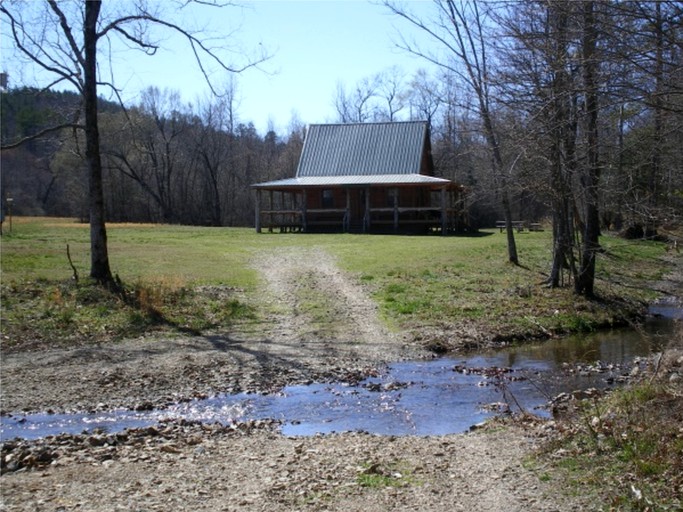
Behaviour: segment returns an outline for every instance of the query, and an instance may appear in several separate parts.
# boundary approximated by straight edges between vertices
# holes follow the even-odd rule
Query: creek
[[[551,398],[561,393],[592,388],[610,388],[626,381],[634,365],[644,364],[645,358],[665,345],[674,330],[672,318],[683,316],[681,305],[661,303],[652,307],[652,315],[641,329],[621,329],[574,336],[463,357],[444,357],[426,361],[412,361],[390,364],[381,375],[370,377],[354,385],[317,383],[285,387],[280,393],[271,395],[249,394],[224,395],[177,404],[162,410],[144,411],[116,410],[99,413],[8,415],[0,419],[0,440],[15,438],[34,439],[62,433],[78,434],[97,430],[114,433],[129,428],[145,427],[169,420],[183,419],[210,423],[217,422],[225,424],[252,419],[273,419],[281,422],[281,433],[290,436],[303,436],[348,431],[363,431],[383,435],[437,435],[462,432],[492,416],[521,409],[545,417],[551,416],[548,405]]]

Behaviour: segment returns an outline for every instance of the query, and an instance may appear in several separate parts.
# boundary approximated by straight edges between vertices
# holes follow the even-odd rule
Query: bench
[[[512,225],[518,232],[522,232],[526,228],[531,232],[538,232],[542,231],[542,227],[540,223],[527,223],[524,221],[512,221]],[[495,224],[501,234],[506,227],[506,222],[503,220],[498,220]]]
[[[522,232],[524,228],[524,221],[512,221],[512,226],[514,230],[515,228],[518,232]],[[498,220],[500,221],[496,221],[496,228],[498,228],[500,233],[502,233],[505,228],[506,230],[506,221],[502,220],[504,221]]]

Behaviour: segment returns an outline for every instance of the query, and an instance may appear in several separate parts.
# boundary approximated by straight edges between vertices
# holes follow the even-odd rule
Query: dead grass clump
[[[181,301],[184,296],[189,292],[186,283],[180,278],[176,276],[161,276],[151,280],[139,280],[133,284],[132,290],[137,308],[145,314],[155,318],[162,318],[165,306],[169,306]]]

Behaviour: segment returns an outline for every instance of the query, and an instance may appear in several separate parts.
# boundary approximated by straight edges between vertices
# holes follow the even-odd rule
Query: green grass
[[[128,282],[146,278],[165,276],[195,284],[222,284],[230,286],[253,286],[257,279],[256,272],[244,265],[251,251],[243,245],[251,231],[214,228],[198,228],[182,226],[121,224],[108,225],[108,246],[112,271]],[[72,274],[66,255],[66,247],[69,243],[72,259],[81,276],[87,275],[90,263],[88,226],[70,219],[30,218],[15,218],[13,234],[2,237],[2,268],[4,281],[45,279],[52,280],[68,279]]]
[[[596,289],[611,305],[589,301],[575,296],[570,288],[550,290],[542,284],[550,267],[550,232],[526,233],[517,236],[519,253],[523,268],[506,263],[505,237],[495,233],[480,237],[355,237],[348,246],[338,248],[348,269],[359,272],[364,283],[372,289],[385,317],[400,328],[444,324],[486,326],[493,337],[500,339],[523,339],[544,330],[559,333],[591,330],[598,327],[622,323],[638,304],[653,298],[655,294],[642,283],[658,279],[666,268],[658,258],[664,251],[663,245],[651,242],[630,242],[606,237],[602,239],[609,252],[600,262]]]
[[[114,332],[124,336],[159,323],[159,312],[163,317],[162,325],[201,330],[243,319],[253,319],[266,311],[258,290],[263,276],[250,264],[257,256],[295,247],[324,249],[374,297],[386,322],[395,329],[422,329],[432,326],[450,325],[453,331],[464,328],[487,332],[492,339],[507,340],[523,339],[549,332],[574,332],[622,322],[637,306],[655,296],[644,283],[656,281],[666,269],[659,257],[664,253],[664,244],[603,237],[602,242],[608,253],[599,259],[596,289],[606,301],[589,301],[576,297],[569,288],[550,290],[542,284],[550,265],[551,231],[519,234],[517,239],[521,268],[506,262],[505,237],[494,231],[476,237],[402,236],[331,234],[256,234],[253,229],[121,224],[108,225],[111,270],[127,285],[138,307],[132,308],[116,303],[115,297],[95,298],[92,305],[82,295],[99,293],[85,284],[89,268],[89,227],[70,219],[36,218],[15,218],[13,233],[2,236],[2,273],[3,327],[44,324],[44,328],[65,328],[69,336]],[[301,303],[319,328],[334,323],[335,308],[328,297],[305,291]],[[78,287],[69,283],[72,273],[66,254],[67,243],[82,282]],[[210,297],[196,291],[198,286],[230,290],[226,296]],[[109,313],[107,321],[96,319],[105,308]],[[54,298],[57,289],[62,299]]]

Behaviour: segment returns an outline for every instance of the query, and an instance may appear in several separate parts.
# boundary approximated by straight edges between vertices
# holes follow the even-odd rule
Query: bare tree
[[[549,199],[553,225],[553,258],[548,284],[553,288],[561,285],[565,268],[573,279],[577,273],[575,245],[576,202],[573,185],[577,171],[578,96],[577,71],[579,64],[576,55],[574,6],[568,2],[519,2],[501,16],[497,21],[508,35],[498,49],[506,65],[501,71],[501,79],[506,85],[503,89],[503,101],[526,119],[523,130],[517,130],[527,141],[517,140],[518,146],[533,144],[529,151],[546,163],[534,169],[532,181],[542,184],[537,191]]]
[[[341,123],[349,123],[353,122],[353,115],[352,111],[351,100],[342,81],[338,81],[337,84],[335,93],[334,106],[337,113],[337,121]]]
[[[166,222],[178,222],[178,195],[175,189],[177,174],[190,166],[182,160],[185,144],[181,137],[189,130],[188,116],[183,114],[178,91],[161,90],[155,87],[150,87],[142,93],[141,107],[129,110],[119,137],[108,136],[109,143],[103,149],[111,167],[138,184],[159,210],[161,217],[155,220]]]
[[[398,66],[394,66],[377,74],[375,79],[377,84],[377,98],[379,102],[375,119],[379,121],[382,120],[393,122],[398,120],[398,115],[405,107],[406,93],[404,85],[403,74],[402,70]]]
[[[591,298],[594,294],[595,266],[596,254],[600,247],[599,240],[600,231],[599,218],[599,187],[600,175],[598,120],[599,107],[598,102],[598,58],[596,53],[598,37],[598,29],[596,19],[594,1],[584,0],[583,4],[582,29],[582,53],[581,57],[583,72],[583,85],[585,98],[586,122],[586,163],[581,181],[585,200],[584,227],[582,235],[582,246],[581,263],[578,275],[575,281],[575,291]]]
[[[345,123],[364,123],[373,119],[375,115],[373,107],[372,100],[378,93],[378,80],[376,75],[375,77],[365,78],[359,81],[355,86],[352,92],[347,93],[345,86],[342,82],[338,82],[334,104],[336,109],[338,122]]]
[[[0,4],[0,14],[6,20],[15,48],[32,65],[55,77],[49,87],[70,83],[82,96],[83,121],[78,117],[67,126],[85,131],[85,158],[88,166],[91,257],[90,277],[105,285],[114,285],[108,255],[98,117],[98,85],[108,85],[118,94],[112,82],[104,82],[98,75],[98,62],[104,48],[111,49],[117,38],[129,47],[139,49],[152,56],[161,46],[152,38],[151,27],[157,27],[183,37],[191,47],[200,70],[214,92],[210,77],[210,68],[215,65],[224,72],[235,73],[262,62],[266,57],[262,55],[238,67],[230,66],[222,49],[213,47],[204,41],[204,33],[191,31],[154,10],[145,2],[117,4],[116,9],[123,7],[124,11],[113,11],[103,16],[101,0],[88,0],[65,2],[46,0],[45,3],[34,4],[17,1],[6,1]],[[222,6],[226,4],[208,0],[183,2],[182,9],[192,4]],[[103,49],[98,44],[102,42],[107,42]]]
[[[590,2],[542,1],[532,3],[524,1],[513,5],[498,20],[508,35],[507,45],[499,48],[507,65],[504,76],[506,82],[505,101],[520,113],[524,113],[527,144],[533,144],[534,153],[546,163],[532,172],[536,182],[545,183],[553,219],[553,258],[548,283],[552,288],[563,284],[563,270],[568,269],[577,293],[592,297],[595,272],[595,257],[600,248],[598,239],[600,232],[598,209],[601,196],[599,188],[601,169],[599,139],[599,77],[598,32],[594,4]]]
[[[204,104],[199,106],[199,114],[201,121],[193,130],[192,146],[197,159],[197,165],[203,178],[206,198],[205,204],[211,216],[210,223],[217,226],[223,222],[224,214],[224,202],[227,196],[224,189],[223,182],[231,174],[230,163],[234,159],[233,153],[234,109],[234,96],[230,95],[215,101],[207,100]]]
[[[618,111],[611,115],[619,119],[615,132],[617,150],[612,156],[616,161],[612,168],[605,166],[603,172],[612,189],[604,217],[626,227],[629,236],[655,236],[659,227],[680,215],[680,200],[675,192],[680,186],[680,155],[683,112],[683,57],[683,6],[680,2],[662,1],[618,2],[598,6],[606,15],[601,18],[605,43],[610,84],[608,104],[617,104]]]
[[[431,80],[424,69],[419,69],[410,82],[408,91],[405,96],[409,106],[411,119],[428,121],[431,129],[433,119],[438,110],[446,101],[447,93],[441,91],[441,84],[435,80]]]
[[[454,0],[435,0],[437,15],[435,20],[427,21],[408,11],[396,3],[389,0],[385,0],[384,4],[391,12],[425,33],[447,52],[448,58],[442,58],[426,51],[404,39],[400,47],[429,61],[460,77],[472,90],[476,98],[477,112],[481,119],[485,136],[491,153],[491,162],[494,176],[498,182],[507,230],[508,260],[515,264],[519,263],[514,235],[507,173],[504,165],[500,142],[493,115],[490,88],[490,75],[488,51],[484,31],[484,18],[476,1],[462,3]]]

